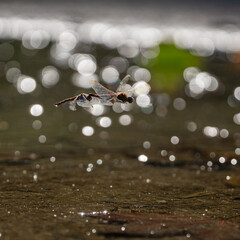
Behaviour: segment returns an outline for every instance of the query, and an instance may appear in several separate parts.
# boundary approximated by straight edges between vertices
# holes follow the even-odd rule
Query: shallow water
[[[202,223],[200,230],[187,225],[172,227],[162,235],[155,225],[150,225],[145,232],[141,232],[142,227],[135,222],[133,228],[129,219],[133,217],[138,222],[149,224],[148,220],[156,216],[158,223],[165,224],[161,216],[176,217],[174,224],[192,218],[198,221],[214,221],[214,225],[210,225],[211,239],[216,238],[215,230],[220,226],[223,232],[220,239],[239,239],[239,198],[240,194],[239,183],[239,126],[233,121],[233,117],[238,111],[238,103],[233,101],[232,108],[227,100],[228,95],[232,93],[236,83],[229,84],[228,80],[240,75],[237,67],[233,72],[231,63],[214,58],[204,59],[204,70],[216,75],[226,87],[225,95],[208,95],[198,100],[186,97],[183,90],[179,89],[174,93],[167,95],[171,103],[165,106],[155,100],[162,94],[152,91],[151,98],[153,105],[145,109],[135,103],[133,110],[117,113],[108,107],[102,115],[111,119],[111,124],[108,128],[98,124],[97,117],[80,108],[75,112],[70,111],[67,106],[56,108],[52,105],[61,99],[78,93],[80,89],[72,84],[71,77],[73,71],[57,65],[49,56],[49,48],[37,51],[23,50],[19,42],[12,42],[15,51],[13,59],[20,63],[22,73],[36,79],[37,88],[29,94],[22,94],[17,83],[11,83],[6,80],[6,72],[2,70],[0,94],[1,94],[0,139],[1,196],[0,209],[1,220],[0,227],[1,236],[7,239],[102,239],[109,237],[123,239],[149,237],[168,239],[208,239],[205,232],[206,226]],[[41,69],[50,64],[56,66],[60,74],[60,82],[52,88],[45,88],[41,82]],[[107,55],[116,55],[116,51],[100,46],[83,44],[83,49],[100,59]],[[186,107],[180,112],[173,107],[172,100],[179,96],[186,99]],[[40,104],[45,111],[36,117],[30,110],[33,104]],[[205,126],[213,126],[218,133],[211,138],[206,136],[209,132],[203,133]],[[81,132],[84,126],[91,126],[94,130],[93,136],[87,136]],[[108,221],[98,214],[103,212],[105,215],[118,214],[114,221]],[[125,127],[118,118],[123,115],[127,115],[131,123]],[[227,135],[220,132],[221,129],[227,129]],[[224,156],[225,162],[218,162]],[[105,66],[103,61],[99,67]],[[4,68],[10,60],[4,63]]]

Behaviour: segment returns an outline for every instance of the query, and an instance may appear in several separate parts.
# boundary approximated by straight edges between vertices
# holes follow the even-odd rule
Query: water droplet
[[[54,163],[56,160],[57,159],[53,156],[51,157],[50,158],[50,162]]]
[[[38,177],[37,173],[34,173],[33,176],[33,181],[37,182],[38,178]]]
[[[138,161],[143,162],[147,162],[148,161],[148,157],[145,155],[143,154],[138,156]]]

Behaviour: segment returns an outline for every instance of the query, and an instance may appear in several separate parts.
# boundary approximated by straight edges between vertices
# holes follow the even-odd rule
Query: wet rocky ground
[[[176,158],[182,159],[179,164],[172,164],[164,161],[162,157],[151,157],[148,162],[142,163],[137,160],[136,153],[142,153],[142,148],[134,147],[127,149],[96,149],[87,153],[76,147],[55,152],[55,159],[51,158],[52,152],[29,152],[15,153],[15,155],[1,154],[0,162],[1,176],[0,181],[1,203],[0,207],[1,221],[0,226],[2,239],[104,239],[109,238],[130,239],[150,238],[165,239],[239,239],[240,232],[239,225],[240,220],[239,207],[240,194],[239,183],[239,167],[227,165],[222,169],[217,169],[218,163],[214,163],[212,168],[199,168],[206,165],[207,158],[202,156],[201,164],[186,159],[193,157],[180,146]],[[154,149],[150,152],[157,155],[159,149]],[[91,171],[87,170],[91,162]],[[208,154],[204,150],[200,153]],[[229,181],[225,178],[230,175]]]

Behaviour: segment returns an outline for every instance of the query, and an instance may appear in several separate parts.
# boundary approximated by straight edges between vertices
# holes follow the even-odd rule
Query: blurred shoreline
[[[194,1],[194,2],[186,0],[182,1],[152,1],[143,0],[139,1],[110,1],[106,0],[102,1],[77,1],[73,0],[65,2],[66,1],[23,1],[19,1],[1,1],[0,6],[0,17],[6,17],[45,18],[43,19],[54,18],[61,20],[66,20],[78,23],[90,20],[95,21],[99,20],[113,23],[124,24],[134,24],[143,23],[158,27],[165,26],[174,27],[178,26],[183,27],[222,27],[229,25],[239,26],[240,22],[239,12],[240,10],[240,6],[239,1]]]

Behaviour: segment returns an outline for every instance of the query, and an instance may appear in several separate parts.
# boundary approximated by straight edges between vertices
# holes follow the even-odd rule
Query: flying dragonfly
[[[65,99],[55,104],[56,107],[66,102],[70,102],[70,109],[72,110],[76,110],[76,105],[78,105],[85,108],[90,108],[95,104],[100,103],[104,105],[111,106],[116,102],[123,103],[132,103],[134,100],[134,98],[130,96],[133,93],[134,89],[132,88],[128,90],[124,91],[126,84],[129,80],[130,79],[130,75],[126,75],[120,83],[119,87],[117,88],[116,92],[114,92],[106,88],[97,81],[95,80],[91,82],[91,85],[94,90],[96,94],[91,93],[87,94],[88,93],[82,93],[76,96]]]

